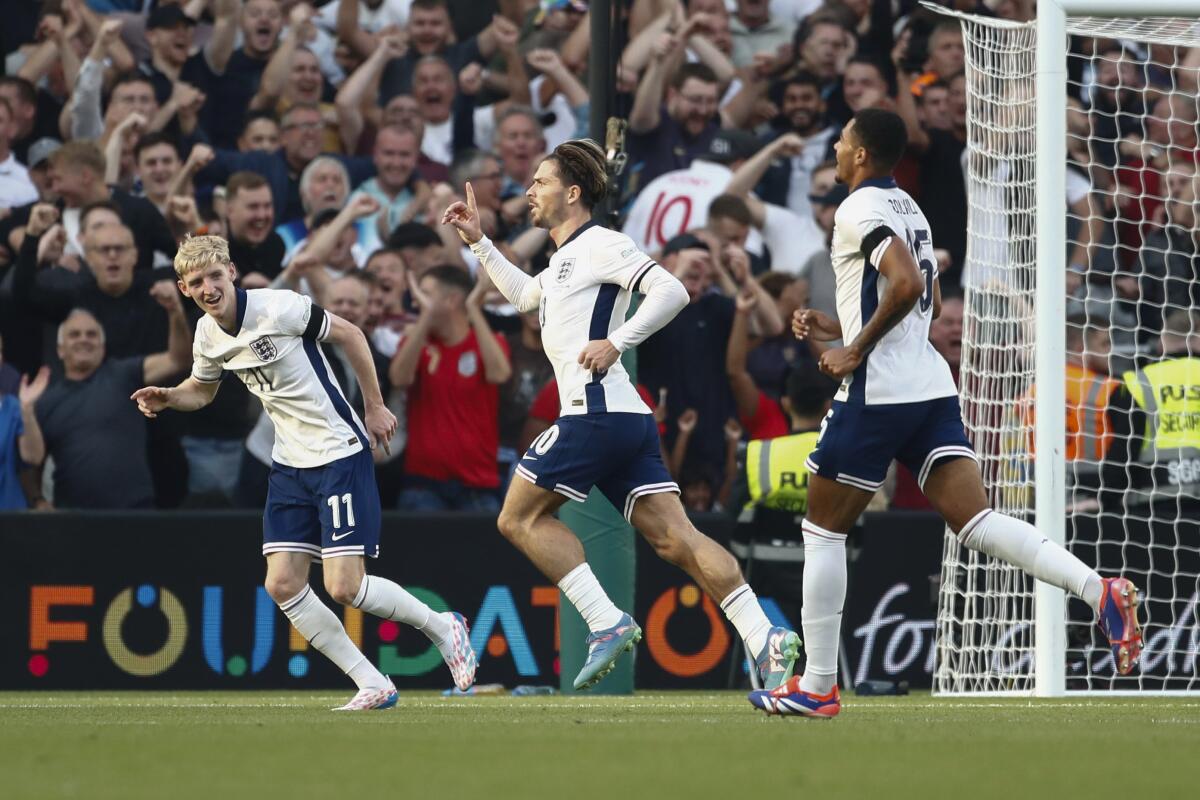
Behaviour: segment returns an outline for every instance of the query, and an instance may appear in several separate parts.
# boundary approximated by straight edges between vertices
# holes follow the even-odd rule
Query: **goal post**
[[[968,235],[960,390],[964,421],[977,450],[991,502],[997,510],[1035,522],[1040,532],[1110,575],[1127,568],[1149,597],[1146,641],[1154,663],[1151,675],[1118,679],[1100,655],[1102,642],[1074,600],[1004,564],[963,548],[948,530],[942,568],[934,690],[939,695],[1017,694],[1052,697],[1077,692],[1200,692],[1200,640],[1200,541],[1191,542],[1192,523],[1123,505],[1123,517],[1077,489],[1085,482],[1104,497],[1103,450],[1111,438],[1100,422],[1104,407],[1084,407],[1083,419],[1102,428],[1093,441],[1067,441],[1070,364],[1099,364],[1109,354],[1087,351],[1092,322],[1078,323],[1106,302],[1115,309],[1120,297],[1094,298],[1088,274],[1068,293],[1068,251],[1087,254],[1083,267],[1092,270],[1097,232],[1107,228],[1141,237],[1165,222],[1142,212],[1166,205],[1165,174],[1159,186],[1120,184],[1121,167],[1090,160],[1068,181],[1069,137],[1084,138],[1082,153],[1116,152],[1123,139],[1069,129],[1069,103],[1090,92],[1128,89],[1118,76],[1115,88],[1101,85],[1111,71],[1098,53],[1069,66],[1069,36],[1119,40],[1145,54],[1140,75],[1179,67],[1178,47],[1200,47],[1200,8],[1194,0],[1039,0],[1036,22],[1016,23],[958,13],[926,2],[925,6],[961,20],[966,51]],[[1147,299],[1138,296],[1133,319],[1105,319],[1105,342],[1111,341],[1113,369],[1094,373],[1092,388],[1108,391],[1144,357],[1152,328],[1141,313]],[[1105,244],[1114,252],[1140,262],[1140,238],[1129,250],[1121,240]],[[1161,319],[1189,305],[1167,297],[1153,311]],[[1101,172],[1118,179],[1101,190],[1088,182]],[[1145,110],[1139,124],[1148,138],[1150,110]],[[1169,63],[1154,63],[1155,53],[1172,52]],[[1181,93],[1172,78],[1160,95]],[[1084,214],[1068,198],[1082,192]],[[1121,207],[1132,191],[1136,214]],[[1115,129],[1129,112],[1117,107]],[[1094,199],[1105,192],[1111,209]]]

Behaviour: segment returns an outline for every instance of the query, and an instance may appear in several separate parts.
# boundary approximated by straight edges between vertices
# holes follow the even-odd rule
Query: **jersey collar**
[[[558,250],[561,250],[571,243],[587,230],[598,225],[594,220],[589,220],[579,227],[563,244]]]
[[[892,189],[897,188],[897,184],[894,178],[890,176],[864,180],[853,190],[855,191],[869,187],[884,189]]]
[[[235,329],[231,331],[226,329],[218,323],[218,327],[221,327],[222,331],[232,337],[236,337],[241,331],[246,313],[247,299],[247,292],[239,288],[235,288],[236,310],[236,325]]]

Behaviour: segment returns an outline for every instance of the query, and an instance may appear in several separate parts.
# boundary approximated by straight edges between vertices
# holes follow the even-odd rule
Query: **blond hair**
[[[228,242],[223,237],[208,235],[203,236],[190,236],[179,245],[174,261],[175,272],[181,281],[189,272],[206,268],[212,264],[231,264]]]

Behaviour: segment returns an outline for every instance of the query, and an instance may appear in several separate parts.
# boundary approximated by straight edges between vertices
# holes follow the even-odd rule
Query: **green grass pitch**
[[[55,798],[189,800],[301,798],[496,800],[509,797],[566,800],[654,798],[851,798],[894,800],[901,798],[1144,798],[1151,800],[1200,797],[1200,699],[940,700],[921,694],[900,698],[846,698],[840,718],[830,721],[767,718],[747,705],[741,693],[640,693],[631,697],[602,696],[444,699],[431,693],[404,693],[396,710],[360,714],[333,714],[328,707],[345,701],[350,693],[9,693],[0,693],[0,797],[12,800]]]

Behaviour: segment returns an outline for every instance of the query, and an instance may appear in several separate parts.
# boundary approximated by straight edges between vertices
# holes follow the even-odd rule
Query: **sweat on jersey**
[[[220,381],[224,371],[232,371],[261,402],[276,430],[271,459],[279,464],[299,468],[318,467],[359,452],[367,445],[363,424],[348,404],[318,343],[327,337],[331,324],[324,310],[305,296],[289,290],[256,289],[248,291],[236,289],[236,330],[224,330],[214,318],[207,314],[198,321],[194,338],[192,378],[205,384]]]
[[[853,373],[845,378],[834,399],[864,405],[919,402],[958,394],[948,365],[929,340],[934,288],[937,272],[929,224],[914,200],[890,178],[863,181],[837,209],[830,253],[836,280],[836,304],[845,342],[852,342],[875,313],[889,281],[876,268],[891,239],[902,237],[918,265],[925,283],[924,294],[905,317],[876,343]]]
[[[608,339],[619,352],[637,345],[672,319],[688,303],[688,295],[680,282],[636,247],[628,235],[586,222],[554,253],[546,269],[532,278],[507,260],[485,236],[470,247],[498,288],[520,312],[539,310],[543,347],[552,365],[559,389],[561,415],[613,412],[649,414],[652,410],[642,401],[619,359],[607,371],[592,373],[577,362],[588,341]],[[628,322],[625,318],[634,292],[646,293],[645,299]]]

